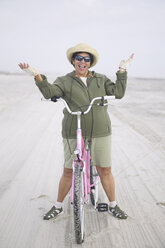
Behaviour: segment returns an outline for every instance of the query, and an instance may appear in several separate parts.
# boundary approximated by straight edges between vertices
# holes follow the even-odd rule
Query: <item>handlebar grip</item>
[[[97,105],[104,106],[108,104],[106,103],[105,105],[105,100],[110,100],[115,99],[115,96],[103,96],[102,95],[100,104]]]
[[[60,99],[60,97],[54,96],[51,98],[51,101],[55,102],[59,101],[57,100]]]
[[[115,99],[115,96],[113,95],[109,96],[104,96],[104,100],[110,100]]]

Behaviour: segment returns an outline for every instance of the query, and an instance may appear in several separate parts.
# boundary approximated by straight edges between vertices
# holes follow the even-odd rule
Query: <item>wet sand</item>
[[[117,201],[122,209],[126,211],[130,217],[126,220],[118,220],[107,213],[97,213],[90,203],[86,208],[86,233],[85,242],[81,245],[76,244],[74,238],[72,206],[68,194],[64,204],[65,213],[55,220],[43,221],[42,216],[54,203],[56,199],[59,179],[61,175],[63,166],[63,151],[61,133],[62,107],[61,103],[42,102],[40,93],[30,77],[23,74],[19,75],[2,75],[0,77],[0,198],[0,248],[52,248],[57,247],[62,248],[66,247],[105,248],[113,247],[128,248],[165,248],[165,182],[164,178],[165,174],[165,138],[164,134],[165,118],[165,80],[143,79],[129,79],[127,91],[125,97],[120,100],[114,100],[109,107],[109,111],[112,123],[113,134],[112,139],[113,153],[113,173],[115,177]],[[107,199],[100,184],[100,201],[107,203]],[[55,77],[51,74],[48,78],[52,82]]]

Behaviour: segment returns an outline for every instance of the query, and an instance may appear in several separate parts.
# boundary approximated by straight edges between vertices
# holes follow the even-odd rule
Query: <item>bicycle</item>
[[[64,104],[68,112],[72,115],[77,115],[77,130],[76,134],[77,144],[76,149],[74,152],[75,156],[76,156],[73,162],[72,184],[71,191],[71,203],[73,206],[74,221],[75,237],[77,244],[81,244],[84,241],[85,229],[84,225],[85,221],[84,205],[89,202],[89,194],[92,203],[96,210],[97,208],[99,212],[108,211],[108,205],[105,203],[98,203],[98,187],[99,177],[94,166],[91,166],[91,159],[89,141],[85,146],[84,141],[82,134],[81,125],[81,116],[87,114],[91,109],[94,104],[94,102],[100,100],[100,103],[97,103],[98,106],[104,106],[108,104],[107,100],[114,99],[114,96],[104,96],[102,97],[95,97],[90,103],[86,111],[83,112],[81,111],[72,112],[65,100],[61,98],[57,97],[51,97],[51,101],[55,102],[62,101]]]

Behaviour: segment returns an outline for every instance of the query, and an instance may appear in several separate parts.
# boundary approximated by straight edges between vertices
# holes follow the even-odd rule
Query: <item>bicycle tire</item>
[[[98,197],[98,186],[96,183],[95,187],[94,185],[92,189],[91,187],[90,197],[92,205],[96,207],[95,208],[97,207]],[[94,167],[92,166],[90,166],[90,184],[92,185],[94,182],[97,175],[96,170],[94,173]]]
[[[81,244],[84,240],[84,201],[84,191],[83,176],[82,167],[80,163],[77,163],[75,167],[74,176],[74,198],[73,203],[74,217],[74,221],[75,237],[77,244]]]

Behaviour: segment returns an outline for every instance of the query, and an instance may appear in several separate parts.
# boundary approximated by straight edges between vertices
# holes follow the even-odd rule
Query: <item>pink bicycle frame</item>
[[[91,187],[95,186],[99,178],[99,176],[98,175],[92,185],[90,183],[90,159],[91,161],[90,150],[88,146],[87,145],[87,150],[85,147],[84,140],[82,136],[82,131],[79,127],[77,130],[77,146],[76,148],[79,153],[78,152],[79,157],[75,160],[73,162],[73,172],[74,172],[74,169],[77,163],[77,162],[81,163],[82,168],[83,172],[84,186],[84,202],[87,203],[88,201],[88,194],[90,193],[91,189]],[[72,174],[72,182],[71,197],[71,201],[73,204],[74,196],[74,173],[73,173]]]
[[[73,161],[73,172],[74,172],[74,169],[77,163],[77,162],[81,163],[82,169],[84,173],[83,172],[84,180],[84,189],[85,203],[87,203],[88,199],[88,194],[90,191],[90,178],[89,174],[90,166],[90,151],[85,149],[85,146],[84,141],[82,136],[82,132],[80,128],[78,128],[77,131],[77,146],[76,148],[79,153],[77,154],[79,155],[77,159]],[[73,204],[74,196],[74,173],[73,173],[72,174],[72,182],[71,197],[71,201]]]

